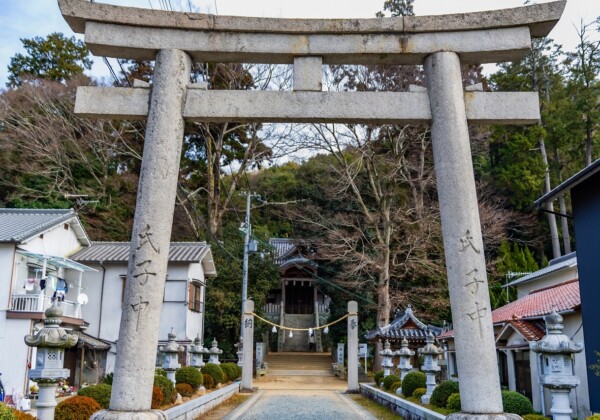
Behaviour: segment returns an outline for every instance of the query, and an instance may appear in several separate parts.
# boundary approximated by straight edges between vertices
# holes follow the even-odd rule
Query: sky
[[[382,9],[384,0],[104,0],[100,2],[129,6],[159,9],[170,6],[175,10],[189,10],[190,6],[197,12],[227,15],[292,18],[369,18]],[[59,12],[56,0],[0,0],[0,88],[5,85],[7,78],[7,67],[11,56],[18,52],[23,52],[21,38],[43,37],[53,32],[62,32],[69,36],[73,34]],[[565,50],[573,50],[578,40],[576,30],[582,18],[585,22],[590,22],[600,16],[600,0],[568,0],[562,19],[550,34],[551,38],[563,45]],[[415,0],[415,15],[433,15],[517,7],[523,5],[523,0]],[[90,74],[96,77],[108,77],[108,70],[100,57],[94,57],[94,64]]]

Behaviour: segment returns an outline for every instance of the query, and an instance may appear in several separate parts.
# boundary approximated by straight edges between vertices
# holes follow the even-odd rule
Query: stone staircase
[[[282,351],[287,352],[303,351],[305,352],[309,351],[308,335],[307,331],[293,331],[293,337],[289,338],[289,331],[281,329],[279,334],[284,334],[283,341],[283,346]],[[314,327],[315,323],[314,316],[313,314],[285,314],[285,326],[295,328],[305,328]]]
[[[332,358],[330,353],[300,352],[272,352],[267,355],[266,360],[268,368],[267,371],[267,376],[334,376],[332,365]]]

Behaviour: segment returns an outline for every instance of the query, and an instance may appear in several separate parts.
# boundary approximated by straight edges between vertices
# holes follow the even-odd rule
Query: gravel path
[[[374,420],[374,417],[351,399],[344,395],[340,391],[328,390],[263,390],[259,391],[225,418],[227,420],[262,420],[266,419],[289,420],[365,419]]]

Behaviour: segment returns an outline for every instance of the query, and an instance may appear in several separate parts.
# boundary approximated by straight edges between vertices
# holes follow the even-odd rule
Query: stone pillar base
[[[503,413],[499,414],[482,414],[464,413],[460,412],[451,414],[445,419],[450,420],[522,420],[522,417],[516,414]]]
[[[167,415],[163,412],[159,410],[137,411],[138,412],[102,410],[95,413],[91,416],[90,420],[168,420]]]

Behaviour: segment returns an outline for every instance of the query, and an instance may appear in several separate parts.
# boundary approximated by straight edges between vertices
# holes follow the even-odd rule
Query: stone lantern
[[[382,362],[381,366],[383,369],[384,373],[383,377],[385,378],[391,374],[391,370],[394,366],[393,362],[393,358],[394,352],[390,348],[390,343],[386,340],[384,344],[384,349],[378,353],[382,356]]]
[[[563,317],[554,310],[551,314],[544,317],[547,333],[540,341],[529,343],[530,349],[535,352],[541,354],[542,359],[540,377],[540,384],[551,391],[552,402],[551,413],[554,420],[569,420],[573,417],[569,401],[570,390],[578,386],[581,380],[573,374],[573,360],[574,354],[583,351],[583,342],[574,343],[567,335],[562,333],[563,327]]]
[[[179,362],[179,353],[185,351],[184,347],[179,345],[175,340],[176,336],[172,329],[168,336],[168,340],[167,344],[163,346],[159,346],[159,351],[165,355],[162,367],[167,373],[167,378],[171,380],[175,385],[175,376],[176,370],[180,368],[181,366]]]
[[[412,370],[413,366],[410,362],[411,358],[416,353],[408,348],[408,342],[405,337],[401,342],[401,349],[394,353],[399,356],[400,362],[397,366],[400,371],[400,378],[402,382],[407,373]],[[401,394],[401,387],[396,390],[396,394]]]
[[[55,303],[45,311],[44,327],[34,335],[27,335],[24,339],[27,346],[37,347],[36,368],[29,371],[29,378],[39,385],[39,395],[37,405],[37,415],[40,420],[54,420],[54,409],[57,404],[55,397],[57,383],[63,381],[70,376],[69,369],[63,368],[64,360],[64,350],[74,346],[78,340],[77,336],[70,334],[64,329],[60,327],[62,311]]]
[[[239,342],[234,345],[237,349],[236,354],[238,358],[237,365],[241,367],[243,366],[243,338],[241,337]]]
[[[219,355],[223,352],[222,350],[218,348],[218,343],[215,337],[212,342],[212,346],[211,347],[208,351],[209,357],[208,363],[219,364],[220,364],[219,359]]]
[[[199,335],[198,334],[190,348],[189,352],[191,356],[190,361],[190,366],[195,367],[199,369],[205,365],[203,358],[203,354],[208,352],[208,349],[204,348],[202,345]]]
[[[441,369],[438,365],[438,358],[441,353],[443,353],[443,350],[434,344],[435,339],[431,331],[429,331],[426,340],[426,345],[422,348],[418,349],[419,354],[424,355],[424,364],[421,368],[422,371],[426,373],[426,382],[427,390],[426,394],[421,397],[421,402],[425,404],[429,404],[430,398],[436,385],[435,375]]]

